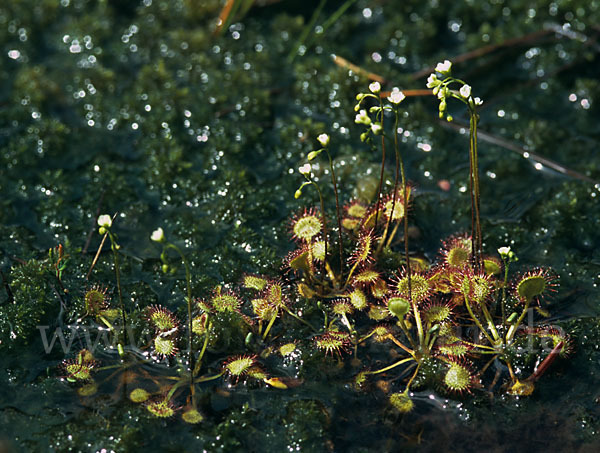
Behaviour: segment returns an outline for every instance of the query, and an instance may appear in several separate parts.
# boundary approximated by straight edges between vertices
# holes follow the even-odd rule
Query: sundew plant
[[[219,384],[228,388],[243,383],[279,391],[303,385],[303,381],[277,372],[291,357],[308,354],[317,357],[311,366],[337,367],[350,359],[357,371],[347,377],[356,392],[364,392],[378,377],[393,377],[393,384],[386,387],[389,404],[402,414],[414,410],[413,391],[434,389],[456,399],[480,392],[498,392],[518,396],[532,395],[537,381],[555,359],[569,355],[570,343],[567,333],[543,320],[547,316],[543,300],[556,291],[557,280],[552,271],[540,267],[512,276],[511,265],[518,258],[508,245],[490,254],[484,252],[481,222],[477,142],[478,108],[482,103],[467,83],[452,76],[450,61],[439,63],[426,84],[439,100],[439,117],[452,122],[446,105],[454,99],[466,105],[470,119],[469,145],[467,154],[471,208],[471,231],[445,239],[434,262],[418,257],[411,246],[409,230],[417,188],[407,180],[398,135],[405,95],[397,87],[385,96],[378,81],[370,84],[368,92],[357,94],[355,123],[363,129],[361,140],[384,155],[386,147],[393,147],[395,158],[393,191],[384,194],[383,180],[386,158],[381,159],[381,176],[375,200],[371,205],[353,199],[341,205],[332,155],[334,145],[326,132],[317,137],[320,148],[307,154],[308,162],[298,169],[304,180],[293,195],[298,200],[312,187],[318,193],[319,207],[304,207],[288,222],[294,247],[274,277],[246,273],[241,282],[228,282],[207,294],[193,294],[192,274],[199,271],[191,267],[184,250],[169,240],[161,227],[154,231],[149,239],[161,247],[159,270],[168,275],[182,263],[185,275],[184,305],[177,312],[152,303],[133,313],[123,303],[121,285],[121,251],[117,240],[115,216],[101,215],[97,221],[101,235],[110,242],[118,303],[109,304],[105,282],[92,285],[83,295],[79,310],[67,309],[75,344],[83,343],[78,332],[109,330],[114,344],[98,344],[95,350],[83,349],[63,362],[56,376],[73,386],[82,398],[94,399],[107,388],[126,392],[131,402],[143,405],[149,417],[167,418],[178,417],[190,424],[203,423],[206,411],[204,394]],[[330,171],[335,210],[328,213],[321,185],[312,172],[312,164],[324,160]],[[394,350],[395,360],[385,365],[371,360],[363,352],[370,342],[378,351]],[[530,320],[533,308],[542,320]]]

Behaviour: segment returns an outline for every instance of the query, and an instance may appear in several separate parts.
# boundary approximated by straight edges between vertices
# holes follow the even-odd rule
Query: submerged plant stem
[[[308,326],[311,330],[316,331],[316,329],[308,322],[299,316],[292,312],[289,308],[285,307],[284,306],[284,310],[291,316],[297,320],[303,323]]]
[[[415,360],[412,356],[407,358],[402,359],[395,363],[386,367],[382,368],[382,369],[370,372],[366,372],[369,374],[378,374],[387,371],[410,361],[414,361]]]

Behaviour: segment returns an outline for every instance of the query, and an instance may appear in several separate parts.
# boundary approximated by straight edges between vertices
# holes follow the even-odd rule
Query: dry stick
[[[554,361],[560,353],[564,345],[564,341],[560,341],[553,349],[549,354],[541,363],[534,372],[529,378],[525,379],[525,381],[534,382],[539,379],[542,375],[547,369]]]
[[[478,131],[478,138],[485,142],[499,146],[514,152],[528,159],[530,159],[552,169],[557,172],[566,176],[576,179],[594,184],[598,184],[600,182],[576,171],[570,169],[552,160],[530,151],[524,146],[493,135],[486,132]],[[468,127],[467,125],[455,122],[451,123],[444,121],[439,121],[441,125],[450,129],[460,132]]]
[[[431,89],[409,89],[405,90],[402,90],[402,93],[407,97],[431,96],[433,96],[433,93]],[[386,98],[390,96],[391,95],[391,91],[381,91],[379,95],[382,98]]]
[[[220,16],[219,14],[218,24],[214,32],[214,35],[219,35],[223,26],[224,26],[228,19],[237,0],[228,0],[221,11]]]
[[[103,238],[95,256],[88,272],[85,279],[88,280],[91,273],[97,261],[98,260],[104,244],[108,235],[108,233],[106,233],[103,237]]]
[[[341,67],[352,71],[360,75],[364,76],[370,80],[380,82],[378,83],[383,84],[386,82],[384,78],[374,73],[368,71],[352,63],[344,58],[337,55],[332,55],[334,63]]]
[[[512,94],[522,90],[522,89],[536,84],[542,81],[554,78],[555,76],[564,71],[570,69],[578,64],[580,64],[585,57],[579,57],[563,65],[552,71],[546,72],[544,76],[531,79],[508,90],[503,91],[501,95],[502,99],[508,98]],[[593,36],[586,40],[583,44],[584,47],[593,47],[595,51],[600,51],[600,47],[597,43],[598,36]],[[487,100],[480,108],[480,110],[493,106],[500,96],[496,96]],[[565,35],[569,37],[571,36]]]
[[[491,44],[457,56],[450,59],[454,63],[459,63],[480,57],[501,48],[515,46],[513,45],[527,44],[540,38],[555,32],[552,30],[540,30],[520,37],[509,39],[498,44]],[[419,79],[428,75],[435,71],[435,67],[429,67],[411,74],[411,79]]]

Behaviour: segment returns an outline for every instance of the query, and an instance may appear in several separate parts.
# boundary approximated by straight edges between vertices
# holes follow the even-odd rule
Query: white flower
[[[165,239],[164,233],[163,229],[159,227],[160,228],[158,228],[152,232],[151,236],[151,240],[155,242],[163,242]]]
[[[382,129],[382,128],[381,124],[377,123],[373,123],[372,125],[371,123],[371,128],[372,132],[376,135],[378,135],[381,133]]]
[[[360,124],[369,125],[371,124],[371,120],[366,111],[366,110],[363,109],[359,111],[359,112],[355,117],[355,123]]]
[[[460,88],[459,92],[462,97],[466,99],[471,95],[471,86],[467,84],[465,84]]]
[[[392,103],[397,105],[405,99],[405,94],[396,87],[394,87],[391,92],[390,95],[387,99]]]
[[[100,215],[97,222],[100,227],[109,228],[110,228],[112,224],[112,220],[110,216],[111,215]]]
[[[442,63],[438,63],[435,68],[436,71],[443,74],[449,73],[451,69],[452,63],[448,60],[446,60]]]
[[[507,256],[510,254],[511,250],[509,246],[506,246],[498,248],[498,253],[502,256]]]
[[[329,144],[330,138],[328,135],[323,133],[318,136],[317,139],[322,146],[325,147]]]
[[[373,83],[369,84],[369,89],[372,93],[377,94],[381,91],[381,86],[379,82],[371,82]]]
[[[427,80],[427,85],[425,85],[429,88],[433,88],[437,86],[441,83],[437,78],[436,74],[435,73],[431,73]]]
[[[475,105],[478,106],[482,105],[483,104],[483,100],[481,98],[477,97],[475,97],[474,100]]]
[[[299,172],[304,175],[310,175],[312,168],[310,163],[307,163],[300,167],[299,168]]]

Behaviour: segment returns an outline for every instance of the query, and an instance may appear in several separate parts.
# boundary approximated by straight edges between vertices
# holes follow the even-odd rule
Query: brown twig
[[[402,90],[402,93],[407,97],[431,96],[433,95],[433,93],[431,89],[410,89],[406,90]],[[379,95],[382,98],[387,98],[392,93],[389,91],[381,91]]]
[[[109,233],[105,233],[107,234],[104,234],[103,238],[94,258],[94,259],[86,276],[86,280],[88,280],[91,273],[99,257],[102,250],[104,244]],[[113,223],[115,219],[119,213],[115,213],[113,217],[112,218]]]
[[[549,354],[540,364],[535,370],[533,374],[524,381],[533,382],[538,380],[544,373],[547,369],[555,360],[560,353],[564,345],[564,341],[560,341],[552,350]]]
[[[214,32],[214,35],[219,35],[223,27],[226,23],[229,17],[236,2],[236,0],[228,0],[221,11],[218,19],[217,26]]]
[[[520,37],[509,39],[497,44],[492,44],[481,47],[457,56],[450,59],[453,64],[463,62],[486,55],[499,49],[519,45],[529,44],[531,42],[551,34],[555,31],[545,29],[547,30],[540,30]],[[429,67],[411,74],[411,79],[419,79],[428,75],[435,71],[435,67]]]
[[[369,79],[369,80],[376,81],[382,84],[387,83],[383,77],[376,74],[368,71],[352,63],[344,58],[337,55],[333,55],[333,59],[334,63],[341,67],[352,71]]]
[[[559,173],[576,179],[595,184],[598,184],[599,182],[583,174],[568,168],[552,160],[530,151],[523,145],[514,143],[488,133],[482,131],[478,131],[478,138],[485,142],[499,146],[522,155],[523,157],[539,163]],[[440,124],[445,127],[459,132],[468,129],[468,125],[454,122],[450,123],[446,121],[440,121]]]
[[[103,237],[103,238],[94,258],[89,270],[86,276],[86,280],[88,280],[91,273],[99,257],[102,250],[104,244],[108,235],[108,233],[106,233]]]

